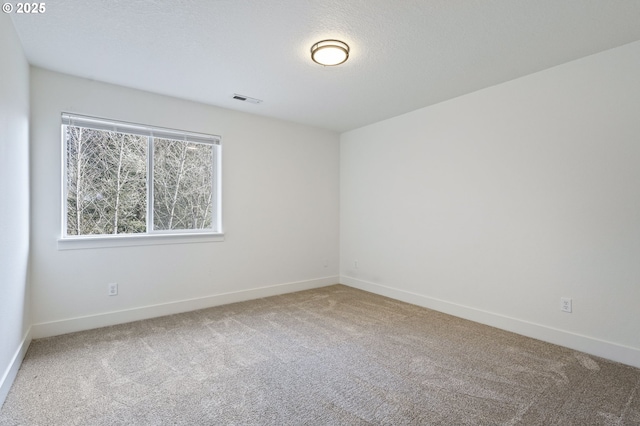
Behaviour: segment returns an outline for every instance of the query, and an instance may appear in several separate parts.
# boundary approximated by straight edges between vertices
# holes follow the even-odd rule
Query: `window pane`
[[[67,235],[120,234],[142,233],[146,231],[146,155],[147,137],[65,125],[65,133],[67,156]]]
[[[154,199],[153,204],[154,230],[175,230],[212,229],[213,203],[213,146],[209,144],[204,144],[158,138],[154,138],[153,177],[153,189]]]

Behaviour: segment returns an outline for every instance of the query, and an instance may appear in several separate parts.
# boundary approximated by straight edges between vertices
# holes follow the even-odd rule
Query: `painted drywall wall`
[[[32,286],[34,336],[49,335],[265,295],[338,282],[339,165],[339,137],[336,133],[79,78],[32,67],[31,89],[32,125]],[[60,116],[63,111],[144,124],[222,135],[222,183],[224,242],[218,242],[72,250],[57,250],[61,218],[61,161]],[[107,286],[111,282],[119,283],[119,296],[108,297]]]
[[[575,348],[640,366],[640,117],[640,41],[371,125],[341,135],[341,282],[349,284]],[[560,297],[573,298],[573,314],[560,312]]]
[[[29,70],[28,65],[12,23],[7,14],[0,14],[0,111],[0,214],[0,406],[2,405],[28,345],[29,313],[28,260],[29,254]]]

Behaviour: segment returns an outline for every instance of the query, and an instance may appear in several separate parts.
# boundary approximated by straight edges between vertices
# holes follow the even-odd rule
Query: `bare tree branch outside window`
[[[155,138],[154,144],[154,229],[160,230],[177,229],[205,229],[211,227],[212,211],[213,147],[210,145]]]

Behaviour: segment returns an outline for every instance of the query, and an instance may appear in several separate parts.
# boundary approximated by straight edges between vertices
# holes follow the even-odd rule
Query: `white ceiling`
[[[349,130],[640,39],[640,0],[108,0],[47,0],[44,15],[10,14],[29,61],[33,65],[65,73],[338,131]],[[351,45],[350,59],[339,67],[323,67],[311,62],[309,49],[313,43],[326,38],[337,38]],[[263,100],[263,104],[250,104],[231,99],[234,92]]]

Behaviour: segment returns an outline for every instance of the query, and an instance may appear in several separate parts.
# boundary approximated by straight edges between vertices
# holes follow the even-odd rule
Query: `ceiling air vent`
[[[259,104],[263,102],[263,101],[259,99],[253,98],[246,96],[237,94],[233,94],[233,99],[239,100],[244,102],[248,102],[256,104]]]

